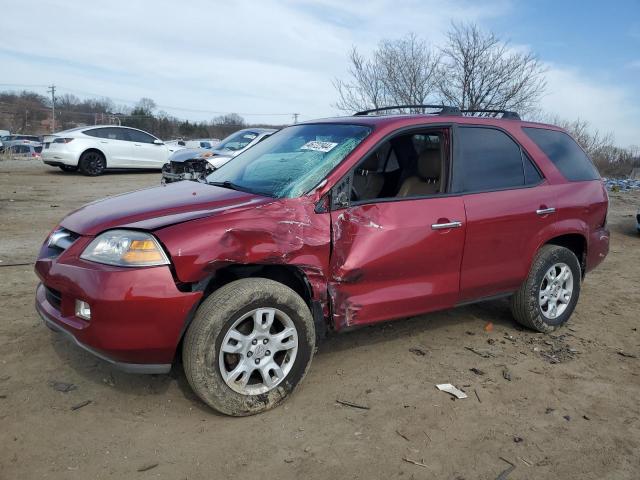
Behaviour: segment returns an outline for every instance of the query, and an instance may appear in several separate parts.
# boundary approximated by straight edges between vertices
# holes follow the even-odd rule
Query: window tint
[[[135,142],[144,143],[153,143],[155,139],[154,137],[144,132],[132,129],[123,129],[129,136],[128,140]],[[122,139],[127,140],[127,137]]]
[[[524,178],[522,157],[520,147],[506,134],[496,129],[473,127],[459,127],[456,147],[458,152],[454,166],[455,171],[454,180],[457,190],[470,192],[524,186]]]
[[[87,135],[88,135],[100,138],[115,140],[129,140],[129,136],[127,134],[126,129],[120,128],[106,127],[83,131]]]
[[[99,138],[108,138],[106,135],[108,129],[104,128],[94,128],[96,129],[85,130],[83,133],[87,135]]]
[[[524,170],[525,180],[525,185],[535,185],[539,183],[543,178],[538,169],[534,166],[533,162],[528,155],[522,152],[522,158]]]
[[[40,153],[41,153],[43,148],[42,146],[39,146],[34,148],[35,152]]]
[[[597,170],[584,152],[570,136],[563,132],[539,128],[528,127],[523,129],[527,134],[554,164],[567,180],[572,181],[582,181],[599,179],[600,177]]]

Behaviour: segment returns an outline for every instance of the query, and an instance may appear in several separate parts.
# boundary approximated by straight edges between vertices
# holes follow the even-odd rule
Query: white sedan
[[[94,176],[102,174],[108,168],[120,169],[124,168],[147,169],[161,169],[173,152],[184,147],[176,145],[172,146],[165,145],[163,141],[148,133],[134,128],[117,126],[91,126],[72,129],[46,136],[44,140],[44,147],[42,151],[42,159],[45,164],[58,167],[65,171],[74,171],[79,169],[85,175]]]

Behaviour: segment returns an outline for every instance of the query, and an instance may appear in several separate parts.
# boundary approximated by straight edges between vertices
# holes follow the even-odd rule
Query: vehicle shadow
[[[330,334],[320,343],[317,354],[323,356],[330,355],[365,345],[369,346],[435,332],[450,327],[463,325],[468,332],[481,332],[487,322],[492,322],[496,328],[523,330],[512,318],[507,300],[503,299],[460,307],[449,310],[403,319],[388,321],[335,334]],[[69,341],[61,335],[50,331],[54,350],[62,362],[70,367],[86,381],[95,385],[105,384],[124,394],[133,396],[166,395],[174,382],[182,398],[188,401],[192,408],[196,408],[209,415],[224,416],[209,407],[195,395],[185,376],[181,360],[181,350],[176,354],[176,358],[170,373],[165,375],[150,375],[128,374],[120,371],[105,362],[74,346],[70,348]]]
[[[102,177],[112,175],[135,174],[149,174],[158,175],[162,172],[160,169],[108,169],[101,175],[98,177]],[[51,169],[45,170],[46,174],[54,176],[75,176],[91,178],[99,178],[97,177],[88,177],[83,174],[79,171],[71,172],[65,172],[61,170],[56,168],[57,169]]]
[[[335,334],[331,334],[319,345],[318,355],[325,355],[350,349],[356,346],[378,344],[423,334],[427,334],[454,326],[464,325],[467,331],[475,333],[480,332],[488,322],[492,322],[495,327],[506,329],[523,330],[512,317],[507,299],[488,301],[408,318],[382,322],[372,325],[355,328],[351,330]]]

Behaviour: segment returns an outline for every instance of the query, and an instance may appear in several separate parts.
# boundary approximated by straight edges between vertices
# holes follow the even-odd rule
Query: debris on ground
[[[622,351],[617,351],[618,355],[629,358],[638,358],[638,356],[634,354],[632,354]]]
[[[563,417],[566,421],[570,421],[571,419],[572,418],[568,415],[564,415]]]
[[[603,178],[603,182],[608,190],[616,192],[627,192],[632,190],[636,190],[640,189],[640,180],[634,179],[629,179]]]
[[[547,361],[552,364],[556,364],[575,359],[577,354],[579,354],[578,350],[569,346],[566,340],[568,335],[563,334],[562,335],[552,336],[547,338],[538,336],[530,336],[525,339],[525,343],[533,346],[533,352],[537,353]]]
[[[410,352],[418,356],[424,356],[428,353],[427,352],[425,349],[417,347],[413,347],[415,348],[410,348],[409,351]]]
[[[55,381],[53,381],[49,383],[53,389],[60,392],[67,393],[73,390],[77,390],[77,385],[71,383]]]
[[[475,367],[474,367],[470,369],[471,372],[477,375],[484,375],[485,373],[485,372]]]
[[[476,388],[475,390],[474,388],[474,392],[479,403],[482,403],[482,400],[481,400],[479,395]]]
[[[87,400],[72,406],[71,409],[73,411],[78,410],[92,403],[92,400]]]
[[[515,464],[506,459],[502,457],[499,457],[500,459],[510,465],[510,467],[501,472],[496,479],[497,480],[505,480],[516,467]]]
[[[409,438],[398,430],[396,430],[396,433],[405,440],[409,442],[410,442]]]
[[[545,413],[545,414],[549,414],[553,412],[554,410],[555,412],[555,409],[550,407],[547,407]]]
[[[347,406],[358,409],[369,410],[370,408],[369,406],[352,402],[351,401],[336,399],[337,403],[342,405]]]
[[[518,436],[514,436],[513,441],[514,439],[514,443],[520,443],[524,441],[524,439],[522,437]]]
[[[502,372],[502,375],[505,380],[510,381],[512,380],[511,372],[505,367]]]
[[[462,399],[467,398],[467,397],[466,393],[451,384],[437,384],[436,387],[437,388],[441,391],[443,391],[452,395],[458,399]]]
[[[488,333],[492,332],[494,328],[494,326],[493,322],[490,321],[486,323],[484,327],[484,331]]]
[[[425,468],[429,467],[425,464],[426,463],[416,461],[405,457],[401,458],[406,462],[411,464]]]
[[[142,466],[137,469],[138,472],[144,472],[152,469],[158,466],[160,464],[156,463],[149,463],[151,464],[146,464]]]
[[[466,346],[464,348],[484,358],[489,358],[495,356],[490,351],[477,349],[473,347]]]

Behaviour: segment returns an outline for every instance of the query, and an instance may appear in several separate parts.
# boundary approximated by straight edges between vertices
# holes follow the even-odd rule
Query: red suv
[[[42,246],[35,269],[41,281],[37,289],[35,306],[47,325],[68,335],[77,345],[129,372],[166,373],[180,351],[187,379],[202,401],[223,413],[240,416],[264,411],[282,402],[306,375],[318,338],[330,328],[335,331],[501,297],[510,297],[515,320],[540,332],[551,332],[566,322],[576,306],[583,277],[608,254],[607,193],[592,163],[570,135],[555,126],[524,122],[513,112],[489,112],[493,117],[473,116],[450,107],[433,114],[381,115],[376,111],[361,112],[351,117],[321,120],[286,127],[198,182],[184,181],[116,196],[84,206],[62,220]]]

